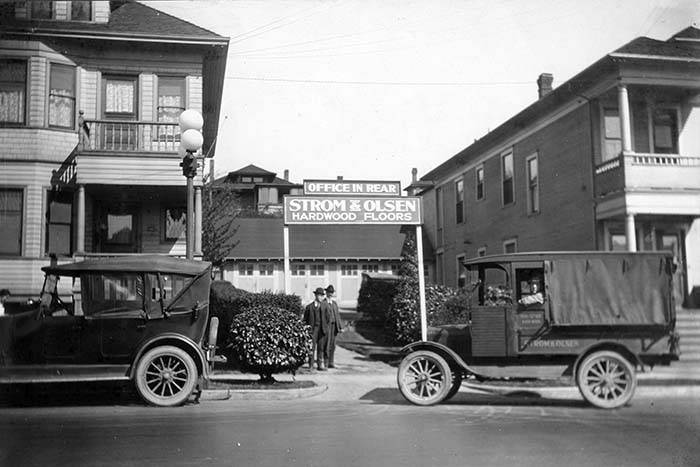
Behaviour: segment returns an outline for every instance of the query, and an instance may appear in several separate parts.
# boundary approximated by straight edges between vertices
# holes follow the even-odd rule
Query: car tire
[[[596,351],[585,357],[578,367],[576,375],[577,385],[581,394],[587,402],[597,407],[605,409],[613,409],[623,406],[628,403],[633,396],[637,385],[636,371],[633,365],[618,352],[607,350],[603,351]]]
[[[186,351],[174,346],[159,346],[148,351],[142,356],[137,365],[135,377],[136,389],[145,402],[151,405],[165,407],[181,405],[186,402],[195,388],[198,378],[198,372],[194,360]]]
[[[401,393],[408,401],[416,405],[427,406],[436,404],[444,400],[454,386],[451,369],[443,357],[434,352],[422,350],[410,353],[403,359],[399,367],[397,378],[398,385]]]

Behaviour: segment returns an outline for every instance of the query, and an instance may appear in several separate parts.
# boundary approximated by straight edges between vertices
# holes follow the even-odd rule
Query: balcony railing
[[[83,119],[80,125],[80,151],[126,152],[141,153],[145,152],[164,153],[177,153],[180,137],[179,125],[175,123],[111,120],[95,120]]]
[[[692,157],[675,154],[629,153],[624,153],[616,158],[603,162],[595,167],[596,196],[603,196],[607,194],[628,189],[681,190],[700,190],[700,157]]]

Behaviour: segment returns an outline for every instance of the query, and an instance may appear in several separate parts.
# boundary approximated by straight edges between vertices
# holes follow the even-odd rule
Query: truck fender
[[[643,364],[637,355],[625,346],[615,341],[601,341],[590,345],[581,352],[579,354],[571,367],[572,375],[575,377],[578,368],[581,362],[586,356],[595,351],[602,350],[611,350],[617,352],[630,361],[630,363],[636,367],[643,367]]]
[[[431,341],[417,341],[403,347],[400,351],[404,354],[420,350],[426,350],[434,352],[444,357],[453,369],[457,369],[461,372],[466,372],[477,376],[479,373],[473,369],[457,354],[449,348],[439,343]]]
[[[129,378],[132,379],[135,377],[136,368],[140,359],[148,350],[161,345],[172,345],[180,348],[186,351],[194,360],[198,370],[203,378],[207,378],[209,374],[209,366],[206,362],[206,357],[202,349],[192,340],[182,335],[174,333],[167,333],[161,335],[155,336],[143,343],[136,352],[128,373]]]

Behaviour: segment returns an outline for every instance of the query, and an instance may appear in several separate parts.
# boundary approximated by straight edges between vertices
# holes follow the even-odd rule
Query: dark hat
[[[325,290],[321,287],[319,287],[315,289],[314,294],[317,295],[325,295]]]
[[[330,285],[325,289],[327,293],[331,293],[331,294],[335,293],[335,290],[333,285]]]

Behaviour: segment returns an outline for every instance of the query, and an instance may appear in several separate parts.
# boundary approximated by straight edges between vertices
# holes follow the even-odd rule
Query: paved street
[[[637,397],[632,406],[616,411],[601,411],[586,406],[579,400],[542,400],[520,397],[506,398],[462,392],[447,404],[425,408],[405,404],[393,387],[377,387],[357,401],[334,401],[315,398],[286,401],[210,401],[173,409],[156,409],[121,400],[117,405],[80,406],[0,408],[0,465],[257,465],[264,466],[287,465],[319,466],[338,465],[461,465],[601,465],[634,466],[657,465],[696,466],[700,464],[700,400],[696,397],[659,398]]]

